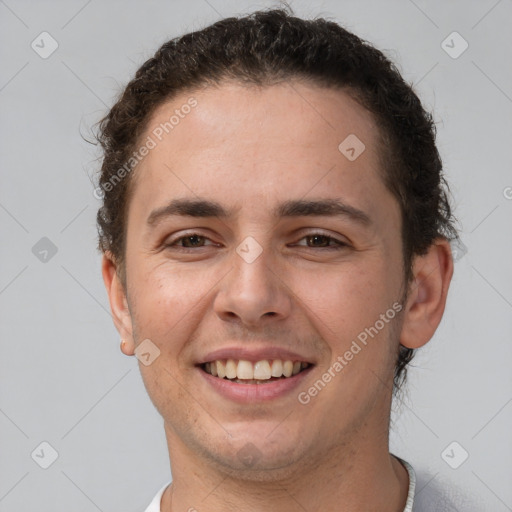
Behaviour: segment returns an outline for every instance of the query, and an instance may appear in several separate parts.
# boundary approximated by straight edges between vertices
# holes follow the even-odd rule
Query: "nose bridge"
[[[237,316],[243,323],[255,324],[265,316],[275,316],[283,318],[289,314],[290,308],[290,297],[276,267],[276,258],[272,251],[270,240],[263,241],[261,236],[262,244],[254,237],[248,236],[238,245],[231,256],[232,270],[222,282],[221,288],[215,300],[215,307],[217,314],[224,318]]]
[[[268,295],[270,290],[274,287],[275,271],[271,270],[274,259],[271,253],[270,242],[263,247],[252,237],[247,237],[237,248],[233,256],[234,274],[233,285],[239,288],[242,293],[246,290],[251,290],[261,295]]]

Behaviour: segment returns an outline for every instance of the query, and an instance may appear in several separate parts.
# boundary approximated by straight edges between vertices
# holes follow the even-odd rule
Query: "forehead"
[[[180,94],[157,108],[148,124],[146,135],[153,134],[158,140],[165,139],[164,144],[176,146],[186,140],[189,150],[200,145],[202,154],[212,150],[218,152],[229,145],[241,147],[249,145],[256,149],[255,145],[260,141],[266,143],[257,148],[260,155],[279,147],[283,150],[297,146],[304,149],[337,149],[339,138],[353,134],[367,140],[372,150],[377,129],[372,115],[344,91],[326,88],[302,82],[291,81],[271,86],[246,86],[230,82]],[[192,101],[197,104],[192,109],[188,106]],[[225,143],[219,147],[219,142]]]
[[[375,207],[371,195],[385,193],[378,162],[378,130],[373,116],[345,92],[295,81],[271,86],[246,86],[228,82],[219,86],[181,93],[155,110],[141,141],[153,140],[154,146],[139,164],[135,174],[135,195],[143,205],[165,204],[172,197],[223,197],[227,208],[247,208],[251,205],[259,205],[258,211],[263,211],[265,205],[283,198],[330,194],[371,210]]]

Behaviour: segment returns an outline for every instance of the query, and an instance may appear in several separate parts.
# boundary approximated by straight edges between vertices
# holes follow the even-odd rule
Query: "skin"
[[[372,116],[345,93],[297,81],[259,88],[227,82],[218,87],[183,93],[156,110],[142,139],[193,95],[199,104],[139,163],[127,217],[126,284],[120,281],[115,260],[108,252],[103,258],[102,271],[116,327],[124,341],[123,352],[130,356],[142,341],[149,338],[161,352],[151,365],[139,365],[148,394],[163,418],[174,482],[163,495],[162,510],[282,512],[323,510],[403,512],[409,484],[406,470],[389,452],[388,442],[393,372],[398,344],[415,349],[430,341],[442,317],[453,267],[449,243],[443,239],[436,240],[426,255],[414,258],[412,283],[401,313],[388,323],[307,406],[298,403],[297,392],[307,390],[350,346],[353,340],[404,296],[400,206],[384,185],[378,163],[377,127]],[[194,364],[209,351],[234,344],[251,347],[274,346],[295,350],[316,364],[298,390],[265,403],[237,404],[214,391]],[[276,205],[290,199],[329,199],[338,199],[366,213],[372,223],[366,227],[350,218],[328,216],[275,218],[270,214]],[[146,221],[151,212],[173,199],[186,197],[211,199],[234,212],[229,218],[167,217],[151,228]],[[367,149],[354,161],[349,161],[337,147],[350,134],[356,134]],[[248,264],[235,250],[250,235],[263,248],[259,258]],[[256,462],[248,468],[236,454],[250,443],[257,448]],[[346,243],[338,250],[323,249],[326,239],[310,238],[318,232]],[[192,231],[201,236],[185,249],[183,238]]]

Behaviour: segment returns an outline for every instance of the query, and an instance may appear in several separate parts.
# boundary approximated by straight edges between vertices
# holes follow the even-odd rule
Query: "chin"
[[[297,472],[297,462],[301,459],[295,460],[282,454],[278,454],[274,453],[270,454],[259,452],[256,460],[249,462],[247,455],[245,460],[241,460],[238,453],[234,455],[218,454],[211,454],[216,466],[219,471],[236,480],[259,482],[273,482],[281,480],[285,480]]]
[[[208,458],[216,465],[219,470],[236,479],[258,481],[273,481],[277,479],[284,479],[297,471],[297,467],[305,467],[307,449],[303,443],[299,442],[300,436],[290,436],[288,431],[287,436],[267,435],[272,430],[252,428],[250,432],[246,431],[243,436],[219,440],[212,440],[208,450]]]

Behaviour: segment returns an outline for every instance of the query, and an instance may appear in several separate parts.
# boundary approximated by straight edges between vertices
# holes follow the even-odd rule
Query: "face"
[[[387,429],[395,355],[399,341],[403,272],[400,206],[385,187],[378,164],[377,127],[371,115],[343,92],[296,83],[259,88],[228,84],[178,96],[155,111],[143,140],[150,135],[157,143],[138,167],[127,219],[126,260],[126,297],[129,313],[126,324],[137,346],[148,338],[161,353],[150,365],[139,365],[147,391],[164,419],[171,451],[179,446],[212,463],[241,472],[310,465],[336,449],[348,450]],[[193,96],[198,103],[159,141],[152,132]]]

